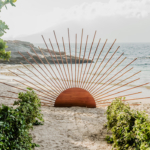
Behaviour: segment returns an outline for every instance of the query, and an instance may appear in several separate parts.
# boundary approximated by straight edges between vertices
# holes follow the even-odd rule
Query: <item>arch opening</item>
[[[83,107],[92,108],[96,108],[96,104],[94,99],[92,95],[87,91],[81,88],[70,88],[64,91],[60,94],[59,95],[56,100],[55,103],[54,107],[71,107],[76,106]]]

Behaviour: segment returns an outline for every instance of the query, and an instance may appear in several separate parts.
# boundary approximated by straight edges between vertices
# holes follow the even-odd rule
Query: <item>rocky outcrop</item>
[[[47,64],[47,63],[46,59],[47,59],[50,64],[51,64],[55,63],[52,61],[54,60],[56,64],[58,59],[60,64],[62,63],[61,58],[59,52],[55,52],[55,54],[51,49],[50,52],[46,49],[41,48],[45,56],[47,58],[45,59],[40,50],[31,43],[29,42],[27,42],[15,40],[13,41],[4,41],[8,43],[7,44],[8,48],[6,48],[6,51],[11,51],[11,57],[9,61],[6,61],[0,60],[1,65],[2,64],[20,64],[20,62],[24,64],[28,64],[28,63],[18,52],[18,51],[27,58],[28,61],[32,63],[35,63],[36,60],[39,63],[41,63],[40,58],[43,62],[43,63]],[[63,62],[64,64],[67,63],[66,60],[65,56],[65,52],[61,52],[62,58],[63,58]],[[72,63],[74,64],[75,62],[75,57],[73,56],[71,56]],[[67,59],[68,63],[71,63],[70,59],[70,55],[67,55]],[[31,47],[35,50],[39,57],[39,59],[34,52]],[[35,60],[35,61],[30,57],[28,53],[30,53]],[[76,56],[76,60],[77,64],[79,62],[79,58],[77,57]],[[83,61],[82,57],[81,59],[80,57],[80,63],[82,63]],[[85,59],[84,62],[85,63],[87,62],[87,59]],[[91,61],[90,59],[88,62],[90,63]],[[56,58],[55,56],[56,53]],[[52,55],[52,57],[50,56]],[[57,60],[56,59],[57,56]],[[51,52],[51,55],[50,54]]]

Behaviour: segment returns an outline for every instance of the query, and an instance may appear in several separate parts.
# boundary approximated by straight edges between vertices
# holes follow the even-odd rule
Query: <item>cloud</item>
[[[41,15],[36,14],[36,10],[32,9],[30,11],[22,13],[24,12],[19,10],[18,11],[17,13],[17,7],[13,10],[14,14],[13,14],[10,19],[10,13],[7,17],[5,14],[5,19],[8,24],[10,24],[10,29],[11,29],[6,36],[13,35],[13,36],[17,36],[21,34],[31,34],[36,33],[51,27],[62,24],[66,22],[72,21],[76,21],[80,22],[81,26],[88,22],[88,21],[92,22],[93,20],[100,19],[100,17],[114,17],[135,18],[142,18],[147,17],[150,13],[150,1],[148,0],[125,0],[121,2],[120,0],[111,0],[107,3],[97,2],[93,2],[89,3],[85,2],[79,5],[76,5],[69,8],[64,8],[56,7],[47,12],[40,11]],[[15,22],[15,24],[12,23]],[[24,30],[21,29],[24,28]]]
[[[139,1],[131,0],[127,0],[123,2],[120,2],[116,0],[110,0],[109,3],[96,2],[90,3],[84,3],[80,5],[77,5],[67,9],[61,8],[54,8],[53,11],[49,12],[49,13],[38,16],[39,20],[50,20],[46,22],[51,26],[67,21],[71,20],[78,20],[76,21],[82,20],[80,21],[88,20],[92,20],[98,17],[113,17],[121,16],[127,18],[131,18],[131,17],[135,18],[139,18],[146,17],[150,14],[150,5],[149,0],[143,0]]]

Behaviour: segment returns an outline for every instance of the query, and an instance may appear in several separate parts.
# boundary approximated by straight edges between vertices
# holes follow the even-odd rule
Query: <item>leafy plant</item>
[[[130,105],[126,105],[122,102],[122,98],[117,98],[119,99],[114,100],[108,108],[106,114],[107,112],[107,121],[108,119],[107,126],[108,130],[111,130],[113,134],[112,133],[113,142],[114,140],[113,147],[114,147],[118,150],[123,150],[127,149],[134,150],[150,150],[150,121],[148,118],[148,114],[147,116],[145,112],[141,112],[134,110],[130,110],[132,109],[128,106]]]
[[[14,109],[11,107],[7,107],[9,106],[2,105],[2,106],[0,109],[0,149],[3,150],[30,150],[33,148],[38,146],[37,144],[33,143],[32,142],[32,138],[29,132],[29,129],[32,128],[32,124],[30,124],[26,125],[26,120],[24,114],[22,114],[18,109]]]
[[[40,108],[41,106],[40,100],[32,89],[28,88],[28,91],[25,93],[19,93],[18,95],[19,100],[14,102],[14,105],[18,105],[19,106],[15,109],[12,108],[14,107],[10,107],[3,105],[0,108],[0,150],[30,150],[34,148],[34,147],[38,147],[40,146],[32,142],[32,137],[29,132],[33,127],[33,124],[39,125],[43,124],[37,120],[43,121],[43,120]]]
[[[4,35],[4,33],[6,33],[5,29],[6,30],[8,30],[9,29],[7,25],[5,24],[6,23],[1,20],[0,21],[0,37]]]
[[[14,102],[14,105],[18,105],[19,107],[17,108],[18,110],[19,111],[24,115],[26,120],[26,124],[30,124],[30,123],[32,124],[36,122],[37,120],[37,119],[41,121],[45,121],[43,119],[43,117],[41,113],[41,109],[40,111],[41,104],[40,100],[37,95],[31,88],[26,88],[29,90],[25,93],[22,92],[18,94],[19,96],[18,95],[19,100]]]
[[[7,48],[6,43],[7,42],[4,42],[1,38],[0,41],[0,59],[7,60],[9,60],[11,53],[11,51],[5,52],[5,48]]]
[[[6,44],[1,38],[0,41],[0,59],[7,60],[9,60],[11,52],[9,51],[10,52],[5,52],[5,48],[7,48],[6,45]],[[15,6],[14,3],[18,0],[0,0],[0,13],[3,6],[4,8],[4,5],[7,9],[6,5],[8,4],[12,4],[10,5]],[[7,25],[1,20],[0,21],[0,37],[4,35],[5,32],[6,34],[6,30],[8,30],[9,29]]]
[[[110,136],[106,136],[105,141],[106,139],[107,143],[112,144],[113,142],[113,138]]]

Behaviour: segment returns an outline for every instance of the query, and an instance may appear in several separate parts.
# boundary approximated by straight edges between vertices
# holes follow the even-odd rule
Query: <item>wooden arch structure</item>
[[[125,61],[126,57],[122,58],[124,53],[117,57],[113,58],[116,54],[119,49],[119,46],[110,56],[108,60],[106,58],[112,49],[116,41],[114,41],[104,56],[102,56],[105,46],[107,42],[107,38],[101,49],[99,47],[101,39],[98,41],[97,45],[94,49],[93,46],[96,34],[96,30],[89,50],[87,45],[88,43],[88,34],[83,48],[83,28],[82,30],[81,37],[80,48],[77,48],[77,33],[75,36],[74,52],[72,49],[70,42],[70,34],[68,28],[68,50],[69,54],[66,53],[66,45],[62,36],[63,50],[63,54],[60,48],[56,37],[55,30],[54,32],[54,36],[56,40],[56,44],[58,49],[58,53],[55,50],[50,38],[49,41],[52,50],[50,50],[43,36],[42,37],[50,57],[51,57],[51,61],[48,60],[46,55],[44,51],[39,47],[40,54],[31,46],[33,53],[27,52],[31,59],[28,60],[24,55],[18,52],[23,58],[33,69],[21,63],[22,65],[32,76],[31,76],[23,70],[17,69],[18,73],[10,70],[8,70],[19,78],[14,80],[14,81],[24,86],[25,88],[22,88],[0,82],[3,84],[10,86],[15,89],[16,88],[22,91],[26,91],[26,86],[34,89],[41,100],[42,104],[45,105],[59,107],[67,107],[76,106],[92,108],[99,107],[108,106],[115,97],[127,97],[126,101],[150,98],[150,97],[130,98],[130,96],[140,94],[141,91],[135,92],[131,91],[150,83],[145,83],[137,86],[129,87],[125,87],[128,85],[139,80],[139,78],[131,79],[141,72],[141,70],[129,76],[126,74],[134,68],[129,66],[136,60],[136,58],[127,64],[118,71],[116,68],[122,64]],[[18,95],[14,91],[7,91]],[[12,98],[14,97],[0,96],[1,97]],[[37,62],[37,58],[38,59],[40,63]],[[29,62],[32,60],[34,63]],[[113,59],[113,63],[111,60]],[[124,92],[128,91],[128,93]],[[42,55],[42,57],[39,56]]]

